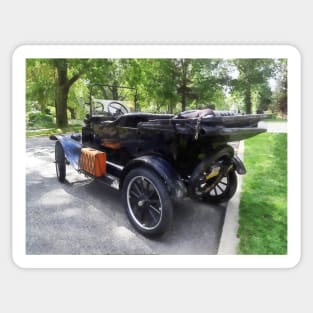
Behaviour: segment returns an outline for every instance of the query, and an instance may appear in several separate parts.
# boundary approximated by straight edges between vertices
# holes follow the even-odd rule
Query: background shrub
[[[27,115],[27,127],[34,128],[50,128],[55,126],[54,123],[53,116],[51,116],[51,115],[39,112],[29,112]]]

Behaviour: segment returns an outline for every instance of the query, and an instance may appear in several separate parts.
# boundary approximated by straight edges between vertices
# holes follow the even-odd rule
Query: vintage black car
[[[237,174],[245,174],[246,170],[242,162],[228,143],[248,138],[266,131],[257,127],[258,122],[266,117],[260,114],[248,115],[207,109],[186,111],[176,115],[134,112],[130,113],[124,101],[118,100],[105,100],[93,95],[95,88],[105,88],[109,86],[95,85],[90,88],[90,111],[86,116],[81,134],[51,136],[51,139],[57,140],[55,146],[55,161],[58,180],[63,183],[66,181],[66,165],[70,164],[78,171],[114,188],[121,190],[123,204],[130,221],[136,230],[146,236],[154,236],[164,234],[170,227],[173,216],[173,199],[187,196],[215,203],[228,201],[236,192],[237,184]]]

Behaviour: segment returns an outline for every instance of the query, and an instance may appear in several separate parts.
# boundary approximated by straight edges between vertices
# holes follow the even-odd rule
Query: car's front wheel
[[[122,194],[123,203],[129,219],[131,223],[138,232],[146,236],[159,236],[165,233],[171,226],[173,215],[173,211],[172,202],[163,180],[154,172],[148,169],[137,168],[130,171],[126,176],[123,183]]]
[[[55,147],[55,158],[56,172],[57,178],[59,181],[59,182],[63,183],[65,182],[66,172],[66,161],[63,147],[62,146],[59,142],[56,142]]]

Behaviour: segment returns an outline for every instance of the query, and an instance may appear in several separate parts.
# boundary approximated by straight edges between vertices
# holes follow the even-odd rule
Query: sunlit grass
[[[82,125],[73,125],[65,128],[52,128],[46,129],[30,130],[26,130],[26,137],[43,136],[47,135],[48,136],[54,134],[60,134],[72,132],[81,132]]]
[[[244,179],[240,207],[240,224],[238,234],[240,239],[239,254],[287,254],[287,134],[274,134],[266,133],[245,141],[245,164],[247,168],[247,173]]]

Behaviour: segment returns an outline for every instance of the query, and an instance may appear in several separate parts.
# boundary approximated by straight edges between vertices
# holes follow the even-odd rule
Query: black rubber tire
[[[237,178],[236,174],[233,170],[227,174],[227,176],[222,178],[223,181],[227,180],[227,185],[225,189],[221,194],[217,195],[210,195],[210,193],[203,195],[196,195],[196,187],[198,184],[200,175],[209,167],[214,164],[222,160],[229,162],[234,155],[234,151],[232,147],[228,146],[225,146],[221,148],[211,156],[207,158],[200,162],[194,170],[190,179],[188,189],[190,197],[203,200],[214,203],[218,203],[227,201],[233,196],[236,191],[237,187]]]
[[[58,181],[62,183],[65,183],[66,171],[66,161],[65,157],[64,150],[60,142],[56,142],[55,147],[55,157],[56,173]]]
[[[227,179],[227,185],[225,189],[225,191],[218,195],[214,195],[208,194],[202,196],[202,200],[213,203],[218,203],[225,202],[231,199],[235,193],[237,189],[237,176],[235,172],[236,171],[230,171],[232,172],[228,173],[225,179]],[[218,189],[218,187],[215,188]]]
[[[123,182],[122,191],[122,201],[128,217],[132,225],[138,232],[147,237],[153,237],[160,236],[167,232],[171,227],[173,216],[173,210],[172,201],[166,187],[165,183],[154,171],[144,168],[134,168],[126,176]],[[137,193],[136,197],[134,196],[134,192],[138,186],[137,184],[144,188],[144,184],[148,186],[146,191],[140,193],[136,191]],[[154,225],[150,226],[144,224],[148,219],[148,215],[150,215],[150,221],[157,219]],[[153,209],[151,207],[149,200],[153,193],[155,200],[151,199],[152,202],[157,203]],[[147,197],[147,189],[151,196]],[[143,221],[140,221],[138,215],[140,215]],[[155,213],[157,205],[158,214]],[[144,198],[147,200],[139,200]],[[143,182],[139,183],[141,179]],[[156,192],[153,191],[154,188]]]

